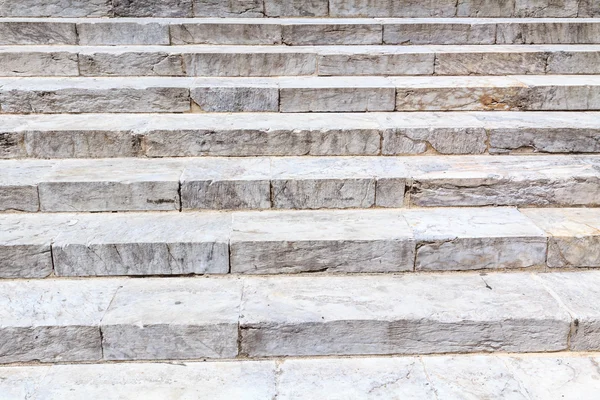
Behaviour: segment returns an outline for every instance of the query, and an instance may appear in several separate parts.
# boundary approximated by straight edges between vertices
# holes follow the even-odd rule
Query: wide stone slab
[[[509,274],[505,275],[437,275],[369,277],[290,277],[250,279],[246,280],[240,318],[241,335],[241,352],[252,357],[271,356],[287,356],[373,354],[414,354],[456,352],[498,351],[519,352],[566,350],[571,320],[570,316],[544,287],[529,274]]]
[[[38,189],[38,184],[49,174],[56,163],[53,161],[32,160],[24,162],[20,160],[5,160],[2,164],[0,178],[0,211],[18,211],[35,212],[40,210],[40,205]]]
[[[242,296],[242,282],[236,279],[218,280],[179,278],[172,279],[136,280],[129,281],[118,291],[101,323],[103,355],[105,360],[182,359],[219,358],[235,358],[238,353],[238,320],[240,303]]]
[[[231,240],[231,273],[259,274],[307,272],[381,272],[413,271],[415,243],[410,230],[401,212],[377,211],[280,211],[282,212],[234,213]]]

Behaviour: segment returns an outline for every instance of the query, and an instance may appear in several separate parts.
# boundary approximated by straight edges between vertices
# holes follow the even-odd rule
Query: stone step
[[[200,158],[59,160],[0,160],[0,210],[63,212],[94,211],[165,211],[203,209],[296,209],[398,207],[511,206],[535,207],[568,206],[600,207],[600,156],[544,156],[527,156],[345,157]]]
[[[275,398],[282,400],[311,400],[317,398],[325,400],[391,398],[414,399],[459,399],[468,397],[475,399],[498,399],[507,397],[537,400],[559,399],[576,400],[595,400],[600,388],[600,376],[597,370],[600,357],[597,353],[582,353],[563,352],[551,354],[467,355],[284,359],[272,359],[261,361],[224,361],[164,363],[125,363],[73,364],[45,366],[13,366],[0,368],[0,390],[7,400],[79,400],[83,398],[113,400],[132,400],[159,396],[164,399],[180,398],[225,400],[236,399],[259,400]]]
[[[60,362],[114,360],[161,360],[299,356],[500,352],[599,351],[600,307],[590,300],[600,296],[600,271],[579,271],[556,273],[487,273],[362,276],[330,276],[191,278],[106,279],[68,280],[0,281],[1,348],[0,362]]]
[[[0,8],[0,16],[9,17],[245,17],[261,18],[276,17],[455,17],[587,17],[600,16],[600,9],[594,0],[566,0],[559,2],[550,0],[534,1],[521,1],[483,2],[479,0],[441,0],[423,3],[413,0],[387,0],[375,2],[368,0],[312,0],[308,1],[288,0],[251,0],[228,2],[209,0],[169,0],[157,2],[113,0],[50,0],[42,2],[38,0],[5,0]]]
[[[490,208],[441,208],[437,209],[344,210],[237,212],[135,213],[95,214],[70,213],[52,214],[0,214],[0,231],[4,232],[0,244],[0,278],[43,278],[51,275],[60,276],[136,276],[206,274],[274,274],[312,272],[345,273],[366,273],[452,271],[495,269],[596,268],[600,267],[600,209],[534,209]]]
[[[117,19],[95,18],[0,18],[0,45],[160,45],[207,44],[230,45],[379,45],[470,44],[474,45],[499,44],[600,44],[600,18],[504,18],[350,18],[346,19],[310,18],[297,19],[225,18],[190,19],[174,18],[127,18]],[[421,9],[424,3],[415,1],[415,6]],[[71,1],[67,10],[74,6]],[[600,7],[596,16],[600,17]],[[27,10],[26,6],[17,8]]]
[[[291,113],[314,112],[417,111],[600,111],[600,75],[515,75],[511,76],[473,76],[383,77],[379,76],[353,77],[194,78],[188,77],[74,77],[0,78],[0,107],[4,114],[57,113],[170,113],[193,112],[278,112]]]
[[[183,46],[117,46],[113,47],[83,46],[54,46],[0,46],[0,76],[8,77],[29,76],[174,76],[237,77],[298,76],[343,76],[458,75],[513,75],[600,74],[600,45],[519,45],[405,46],[226,46],[187,45]]]
[[[600,153],[600,112],[456,112],[334,113],[309,113],[287,114],[276,113],[200,114],[122,114],[116,119],[110,114],[60,115],[0,115],[0,159],[35,158],[187,157],[210,156],[367,156],[463,154]]]

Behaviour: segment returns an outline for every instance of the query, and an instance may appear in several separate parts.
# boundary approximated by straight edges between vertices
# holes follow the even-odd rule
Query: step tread
[[[0,282],[2,327],[0,333],[8,345],[0,360],[5,363],[38,359],[42,361],[73,361],[218,358],[315,355],[414,354],[496,351],[521,352],[573,350],[583,351],[596,349],[598,339],[596,327],[600,319],[600,309],[597,304],[585,300],[599,296],[600,271],[541,274],[537,273],[438,274],[367,276],[332,276],[122,279],[9,281]],[[71,348],[71,352],[56,354],[57,344]],[[172,338],[167,344],[162,339],[165,334]],[[574,322],[579,328],[570,334]]]
[[[165,363],[138,363],[1,367],[0,391],[10,400],[76,400],[82,398],[120,400],[160,395],[166,398],[172,396],[219,399],[242,398],[252,400],[275,398],[300,400],[305,399],[371,398],[375,394],[384,398],[399,396],[418,399],[433,398],[461,398],[467,393],[478,398],[501,398],[509,391],[513,395],[536,400],[555,398],[593,400],[600,387],[596,366],[600,361],[599,354],[559,353],[555,354],[501,355],[477,355],[357,358],[297,359],[255,361],[238,361],[182,362],[170,365]]]

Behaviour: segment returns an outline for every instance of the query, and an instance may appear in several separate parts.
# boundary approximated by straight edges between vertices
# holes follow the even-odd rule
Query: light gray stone
[[[457,17],[504,17],[506,18],[515,16],[515,4],[516,0],[457,0]]]
[[[192,0],[162,0],[158,2],[150,0],[113,0],[114,14],[118,17],[193,17],[192,4]]]
[[[260,20],[255,23],[240,20],[240,23],[215,21],[217,22],[207,23],[197,22],[193,23],[171,24],[170,29],[171,43],[175,45],[192,44],[246,45],[266,45],[281,44],[282,36],[282,28],[280,24],[272,23],[262,23]]]
[[[600,5],[594,0],[581,0],[579,3],[579,8],[578,17],[600,17]]]
[[[403,213],[409,225],[413,229],[417,246],[415,261],[415,270],[466,270],[489,269],[543,267],[546,260],[547,241],[545,233],[515,209],[433,209],[431,210],[408,210]]]
[[[528,209],[521,211],[550,236],[549,240],[547,262],[549,267],[553,268],[570,267],[600,267],[600,213],[594,209]]]
[[[432,151],[442,154],[483,154],[486,149],[487,134],[483,128],[421,128],[416,127],[412,128],[387,129],[383,132],[382,143],[382,155],[389,155],[422,154]]]
[[[456,352],[504,351],[513,352],[553,351],[566,349],[571,317],[544,288],[528,274],[515,273],[507,275],[414,275],[366,277],[287,277],[246,279],[240,317],[241,337],[241,352],[251,357],[272,356],[343,355],[360,354],[414,354]]]
[[[376,22],[368,23],[353,22],[348,20],[341,20],[347,22],[340,22],[332,23],[325,20],[322,22],[312,22],[285,24],[282,27],[282,42],[287,45],[363,45],[382,44],[382,26]]]
[[[490,153],[497,154],[527,152],[558,153],[600,153],[600,129],[594,128],[571,128],[567,127],[553,128],[533,128],[520,129],[506,128],[488,129],[489,137]]]
[[[236,280],[174,278],[168,281],[163,279],[129,281],[118,291],[101,323],[103,350],[103,357],[107,360],[164,360],[210,358],[235,358],[238,353],[238,320],[242,291],[242,281]]]
[[[190,90],[192,100],[199,106],[202,111],[209,112],[275,112],[279,111],[279,91],[276,87],[262,86],[251,86],[227,87],[206,86],[202,87],[195,87]]]
[[[559,17],[572,18],[578,16],[578,11],[579,0],[515,0],[515,17]]]
[[[79,75],[77,58],[76,54],[65,52],[0,52],[0,75],[5,77],[34,76],[75,76]]]
[[[23,132],[0,132],[0,159],[5,159],[22,158],[26,156],[27,152],[25,146],[25,136]]]
[[[39,184],[40,209],[51,212],[62,211],[143,211],[176,210],[180,209],[179,186],[179,178],[184,168],[177,160],[165,161],[138,159],[103,159],[90,161],[82,160],[62,160]]]
[[[77,31],[80,45],[170,45],[169,32],[169,27],[165,24],[150,22],[140,23],[134,22],[99,22],[91,23],[81,22],[77,24]]]
[[[74,23],[64,22],[47,22],[46,21],[0,21],[0,45],[73,45],[77,44],[77,32]],[[23,9],[27,7],[18,6],[17,9]]]
[[[521,100],[522,104],[522,109],[527,110],[600,110],[600,79],[597,79],[595,75],[590,76],[523,76],[519,77],[519,81],[527,85],[529,89],[526,98]]]
[[[243,158],[239,159],[229,158],[209,158],[197,160],[193,163],[187,165],[181,179],[181,203],[183,209],[263,209],[271,207],[270,190],[270,160],[265,158]]]
[[[295,52],[281,51],[276,52],[265,49],[264,51],[240,52],[224,52],[183,54],[184,58],[187,76],[211,76],[234,77],[285,76],[308,75],[316,74],[317,59],[316,54],[302,51]]]
[[[73,220],[79,229],[61,233],[54,241],[52,253],[56,275],[61,276],[158,275],[173,275],[219,273],[229,273],[229,259],[228,240],[231,227],[231,217],[224,214],[169,214],[163,213],[154,215],[127,213],[129,214],[116,214],[109,217],[97,215],[82,215]]]
[[[393,211],[286,211],[234,214],[231,242],[231,273],[276,274],[304,272],[385,272],[412,271],[413,267],[415,245],[411,231],[401,213]]]
[[[53,168],[54,162],[49,161],[27,160],[29,161],[17,160],[4,160],[0,162],[0,170],[3,172],[0,175],[0,211],[17,211],[36,212],[40,210],[40,205],[38,191],[38,184]]]
[[[433,75],[434,53],[420,53],[398,52],[393,51],[387,52],[378,52],[370,50],[362,53],[346,54],[342,52],[332,52],[329,54],[319,54],[318,63],[318,74],[322,76],[383,75]]]
[[[264,17],[264,12],[263,1],[259,0],[241,0],[233,1],[211,0],[193,0],[193,5],[194,17],[238,17],[243,18]]]
[[[106,17],[112,15],[112,7],[111,0],[50,0],[46,1],[28,0],[2,0],[0,3],[0,16],[5,17]]]
[[[166,52],[147,53],[142,52],[104,53],[96,52],[91,53],[79,53],[79,71],[82,76],[185,76],[182,56],[178,54],[170,54]]]
[[[551,74],[600,74],[600,51],[583,51],[579,52],[575,51],[554,51],[549,54],[548,60],[548,64],[546,69],[546,73]]]
[[[587,22],[584,20],[578,20],[575,22],[571,21],[551,22],[499,22],[497,25],[497,44],[591,44],[598,43],[600,39],[600,23],[596,22]]]
[[[454,17],[456,13],[456,0],[428,0],[424,1],[412,0],[330,0],[330,13],[332,17]]]
[[[600,308],[597,302],[589,300],[597,298],[600,294],[600,276],[597,270],[574,273],[555,273],[542,275],[538,278],[559,300],[564,307],[570,312],[572,319],[572,327],[570,337],[570,351],[600,351]]]
[[[496,24],[489,22],[450,22],[438,23],[434,20],[427,22],[406,22],[402,21],[384,22],[383,27],[383,44],[421,45],[426,44],[451,45],[466,45],[470,44],[474,45],[495,44]]]
[[[435,67],[435,75],[508,75],[545,74],[547,56],[544,51],[534,52],[517,52],[499,51],[494,53],[490,52],[436,52]]]
[[[283,1],[277,0],[264,0],[265,17],[324,17],[328,16],[329,8],[328,0],[287,0]]]
[[[5,363],[38,361],[47,362],[91,361],[98,360],[102,357],[101,337],[99,323],[116,291],[120,282],[114,280],[92,281],[10,281],[0,282],[0,318],[3,322],[0,331],[0,362]]]

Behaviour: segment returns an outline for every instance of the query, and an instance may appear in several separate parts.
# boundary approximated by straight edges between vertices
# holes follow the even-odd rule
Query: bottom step
[[[599,354],[549,354],[491,356],[487,355],[407,357],[303,359],[169,364],[145,363],[123,364],[71,365],[0,368],[0,391],[3,400],[77,400],[82,399],[123,400],[146,399],[246,399],[250,400],[275,399],[438,399],[596,399],[600,391]]]

